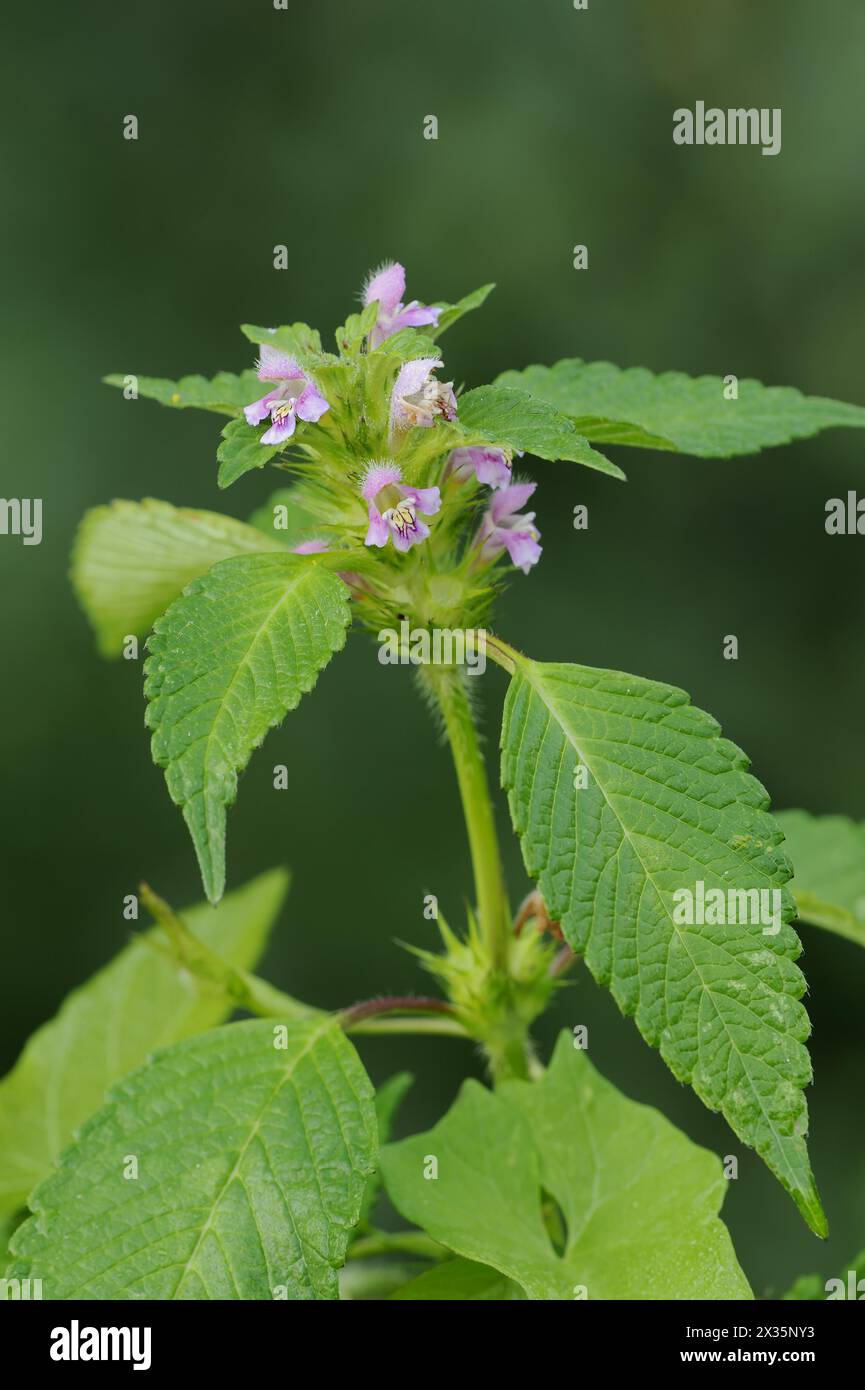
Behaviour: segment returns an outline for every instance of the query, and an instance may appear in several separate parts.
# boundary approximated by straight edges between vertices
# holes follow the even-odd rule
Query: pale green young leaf
[[[229,1025],[162,1050],[113,1089],[106,1105],[84,1125],[76,1142],[64,1152],[57,1170],[31,1195],[33,1214],[11,1240],[17,1277],[42,1278],[45,1299],[259,1300],[337,1299],[337,1276],[376,1156],[376,1125],[371,1085],[352,1045],[331,1017],[281,1024],[260,1020]],[[137,1161],[137,1177],[128,1176],[130,1155]]]
[[[220,372],[210,380],[198,375],[186,376],[176,381],[136,375],[134,381],[138,396],[155,400],[164,405],[176,408],[197,408],[232,417],[240,415],[243,407],[262,395],[262,387],[254,370],[248,370],[238,374]],[[123,389],[127,388],[130,378],[121,374],[113,374],[103,378],[105,383]]]
[[[721,736],[718,724],[676,688],[622,673],[571,665],[539,664],[514,654],[514,670],[505,705],[502,735],[502,777],[527,868],[570,945],[662,1056],[679,1081],[689,1082],[709,1109],[722,1111],[736,1134],[760,1153],[817,1234],[827,1230],[806,1152],[807,1106],[802,1090],[812,1077],[806,1042],[811,1027],[801,1001],[806,982],[794,962],[802,947],[788,922],[794,911],[780,829],[768,811],[768,793],[748,772],[745,754]],[[686,925],[685,889],[694,905],[701,881],[705,892],[752,894],[730,900],[736,922],[713,924],[716,908],[704,912],[710,922]]]
[[[100,653],[107,658],[120,658],[126,636],[143,637],[189,582],[206,572],[214,563],[229,556],[284,548],[272,528],[269,534],[227,516],[173,505],[149,498],[139,502],[119,500],[86,513],[79,528],[73,552],[71,578],[79,600],[95,632]]]
[[[260,436],[264,432],[263,427],[252,428],[243,417],[229,422],[223,429],[221,441],[217,449],[218,473],[218,487],[226,489],[251,470],[262,468],[285,447],[280,445],[275,446],[262,444]]]
[[[781,812],[778,817],[786,839],[785,849],[793,863],[794,876],[793,887],[798,915],[805,922],[828,929],[861,945],[865,945],[865,824],[839,815],[813,816],[801,809]]]
[[[461,1257],[487,1265],[519,1284],[529,1300],[750,1298],[750,1291],[723,1223],[717,1218],[727,1187],[718,1158],[690,1142],[657,1111],[630,1101],[599,1075],[568,1034],[562,1034],[547,1072],[539,1082],[507,1082],[493,1094],[472,1080],[465,1083],[452,1109],[432,1130],[383,1149],[382,1166],[388,1194],[400,1213]],[[545,1192],[555,1200],[566,1226],[561,1253],[552,1243],[542,1210]],[[425,1176],[431,1156],[438,1162],[435,1181]]]
[[[533,365],[521,371],[508,371],[497,377],[497,384],[526,391],[572,418],[577,429],[593,442],[623,444],[685,452],[701,457],[722,458],[745,455],[811,435],[833,426],[865,427],[865,408],[827,398],[806,396],[793,387],[767,387],[752,378],[739,380],[737,399],[725,398],[725,378],[714,376],[691,377],[678,371],[656,375],[642,367],[623,369],[606,362],[588,363],[573,357],[549,367]]]
[[[12,1071],[0,1083],[0,1212],[10,1212],[22,1205],[35,1185],[49,1173],[54,1162],[84,1120],[102,1104],[108,1088],[144,1060],[152,1050],[217,1025],[229,1015],[234,1005],[220,992],[203,992],[186,972],[141,939],[124,947],[104,968],[66,998],[55,1017],[32,1035]],[[217,909],[203,903],[181,914],[192,932],[237,969],[253,970],[263,952],[288,888],[288,874],[273,870],[226,896]],[[154,927],[148,935],[161,941],[165,938]]]
[[[813,1274],[800,1276],[793,1285],[783,1296],[785,1301],[825,1301],[851,1298],[860,1301],[865,1293],[865,1250],[861,1250],[845,1269],[840,1270],[832,1279],[824,1280],[823,1275]]]
[[[626,477],[621,469],[592,448],[569,417],[523,391],[500,385],[488,385],[471,390],[460,397],[458,417],[454,424],[465,436],[466,445],[489,443],[506,446],[515,451],[524,451],[543,459],[573,461],[620,479]]]
[[[377,319],[379,306],[377,301],[364,307],[360,313],[350,315],[344,324],[336,330],[335,336],[339,352],[343,356],[350,356],[359,352],[365,340],[375,325]]]
[[[153,732],[152,759],[165,770],[169,794],[182,810],[196,850],[206,894],[213,903],[221,897],[225,880],[225,815],[236,796],[237,776],[267,733],[314,685],[320,671],[345,643],[350,614],[348,587],[313,558],[277,553],[235,557],[220,562],[193,583],[157,623],[148,643],[149,656],[145,665],[146,723]]]
[[[488,1266],[465,1259],[456,1258],[443,1261],[396,1289],[389,1297],[394,1301],[520,1301],[526,1297],[519,1285]]]
[[[323,351],[320,333],[304,323],[298,322],[291,325],[284,325],[273,328],[264,327],[248,324],[241,325],[241,331],[248,340],[258,345],[267,344],[293,357],[303,366],[313,366],[324,362],[336,360],[334,356]]]
[[[435,306],[441,309],[438,326],[430,326],[429,333],[432,338],[438,337],[466,314],[481,307],[495,287],[495,283],[489,283],[470,293],[455,303],[451,304],[441,302]]]

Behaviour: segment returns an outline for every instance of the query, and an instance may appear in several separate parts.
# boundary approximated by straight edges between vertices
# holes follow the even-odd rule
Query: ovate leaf
[[[249,370],[238,374],[222,372],[210,380],[198,375],[186,376],[176,381],[142,376],[129,377],[121,374],[110,375],[103,379],[105,383],[125,390],[134,379],[138,396],[153,399],[164,405],[176,408],[197,408],[228,416],[239,416],[243,407],[261,396],[263,392],[255,371]]]
[[[718,1214],[727,1188],[718,1158],[692,1144],[658,1112],[628,1100],[600,1076],[567,1034],[560,1036],[549,1070],[540,1082],[508,1082],[493,1094],[472,1080],[465,1083],[452,1109],[431,1131],[383,1149],[382,1163],[387,1192],[399,1211],[461,1257],[490,1266],[518,1284],[530,1300],[749,1298],[750,1291]],[[545,1193],[556,1203],[565,1228],[561,1250],[554,1246],[544,1214]],[[435,1159],[437,1177],[430,1178],[430,1159]]]
[[[229,422],[223,429],[221,441],[217,449],[218,473],[218,486],[222,489],[227,488],[251,470],[263,467],[285,447],[261,444],[261,435],[266,432],[263,426],[254,428],[247,424],[244,417]]]
[[[182,811],[193,839],[207,896],[213,903],[221,897],[225,879],[225,810],[235,799],[238,775],[267,732],[312,688],[321,669],[344,644],[350,616],[348,588],[312,558],[276,553],[232,558],[221,562],[192,584],[157,623],[148,644],[145,683],[154,762],[165,769],[169,794]]]
[[[14,1272],[42,1280],[45,1299],[266,1300],[336,1299],[337,1275],[376,1154],[376,1131],[371,1086],[352,1046],[332,1018],[278,1024],[259,1020],[226,1026],[167,1048],[115,1087],[107,1104],[85,1124],[76,1143],[65,1151],[57,1171],[38,1188],[30,1201],[35,1214],[13,1236]]]
[[[222,1023],[234,1007],[223,994],[203,992],[191,977],[140,939],[123,948],[107,966],[67,997],[56,1016],[32,1035],[13,1070],[0,1083],[0,1212],[10,1212],[22,1205],[35,1185],[42,1180],[82,1122],[102,1104],[109,1087],[142,1062],[152,1050]],[[233,966],[248,971],[259,961],[287,890],[288,875],[274,870],[228,895],[217,909],[202,904],[181,914],[192,932]]]
[[[823,927],[865,946],[865,825],[842,816],[812,816],[803,810],[781,812],[778,818],[786,838],[785,848],[793,864],[794,876],[793,889],[799,917],[806,922]]]
[[[623,369],[606,362],[587,363],[575,357],[548,367],[533,365],[522,371],[507,371],[497,378],[497,384],[526,391],[572,418],[577,429],[595,443],[617,443],[685,452],[704,457],[720,458],[757,453],[762,449],[813,435],[831,426],[865,427],[865,408],[821,397],[807,397],[793,387],[767,387],[752,379],[739,380],[737,399],[726,399],[724,378],[713,376],[690,377],[678,371],[656,375],[642,367]]]
[[[465,444],[490,443],[507,446],[515,451],[525,451],[543,459],[574,461],[617,478],[624,479],[625,475],[616,465],[592,448],[569,417],[523,391],[500,385],[487,385],[470,391],[459,398],[458,426],[466,435]]]
[[[495,287],[495,283],[489,283],[472,292],[453,304],[441,303],[437,306],[441,309],[438,325],[429,329],[430,335],[434,338],[438,337],[467,313],[481,307]]]
[[[794,962],[802,947],[788,922],[794,911],[780,829],[767,811],[768,797],[739,748],[721,737],[717,721],[691,705],[682,690],[626,674],[572,665],[539,664],[516,655],[502,729],[502,776],[529,876],[539,885],[551,917],[560,921],[565,937],[665,1061],[679,1080],[689,1082],[709,1109],[722,1111],[736,1134],[759,1153],[792,1196],[809,1225],[821,1235],[827,1229],[806,1153],[807,1108],[802,1089],[812,1077],[806,1045],[810,1023],[801,1001],[806,982]]]
[[[282,549],[277,533],[272,530],[265,540],[260,530],[221,514],[173,506],[150,498],[137,502],[119,500],[87,512],[77,533],[72,562],[72,580],[79,599],[95,631],[101,655],[119,659],[126,635],[144,636],[159,617],[190,581],[205,573],[216,562],[234,555]]]

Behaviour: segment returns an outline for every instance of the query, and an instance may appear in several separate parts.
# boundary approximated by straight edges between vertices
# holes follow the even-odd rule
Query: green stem
[[[430,679],[441,710],[453,757],[467,829],[474,877],[477,911],[481,936],[486,946],[490,966],[498,970],[505,969],[509,921],[509,915],[492,805],[485,766],[466,690],[460,673],[452,669],[429,667]]]
[[[369,1018],[354,1023],[348,1022],[343,1024],[345,1031],[353,1035],[431,1035],[461,1037],[466,1038],[471,1036],[462,1024],[456,1019],[437,1017],[413,1017],[401,1018],[392,1017],[388,1018]]]
[[[433,1260],[441,1260],[449,1254],[448,1250],[424,1232],[409,1231],[396,1233],[380,1232],[355,1240],[349,1249],[347,1258],[351,1260],[369,1258],[388,1253],[414,1254]]]

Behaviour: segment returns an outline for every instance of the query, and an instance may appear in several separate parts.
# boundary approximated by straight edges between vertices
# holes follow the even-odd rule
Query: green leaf
[[[805,922],[828,929],[865,947],[865,824],[838,815],[817,817],[799,809],[779,813],[778,819],[786,838],[786,850],[793,864],[795,878],[793,886],[798,915]]]
[[[164,405],[176,408],[196,408],[234,417],[240,415],[243,407],[261,396],[261,384],[254,370],[247,370],[240,374],[221,372],[209,380],[199,375],[186,376],[177,381],[140,376],[134,377],[137,387],[138,396],[153,399]],[[124,389],[131,378],[120,373],[103,377],[104,383]]]
[[[832,1280],[824,1280],[822,1276],[815,1274],[800,1276],[791,1288],[783,1295],[784,1301],[822,1301],[853,1298],[859,1301],[862,1297],[860,1281],[865,1281],[865,1250],[861,1250],[848,1267],[844,1269]]]
[[[194,1300],[337,1299],[337,1268],[343,1263],[350,1229],[357,1222],[365,1184],[375,1160],[376,1134],[372,1089],[354,1049],[332,1018],[279,1024],[259,1020],[229,1025],[167,1048],[115,1087],[106,1105],[84,1125],[77,1142],[64,1153],[57,1171],[38,1188],[30,1200],[35,1214],[12,1238],[17,1277],[41,1278],[46,1298]],[[129,1177],[130,1158],[137,1160],[137,1177]]]
[[[472,1080],[465,1083],[452,1109],[432,1130],[383,1149],[382,1166],[388,1194],[399,1211],[461,1257],[488,1265],[519,1284],[529,1299],[568,1300],[587,1295],[589,1299],[651,1299],[750,1298],[750,1291],[718,1213],[727,1187],[718,1158],[693,1144],[656,1111],[628,1100],[598,1074],[567,1033],[561,1035],[547,1074],[539,1082],[505,1082],[494,1095]],[[556,1202],[566,1227],[561,1252],[553,1245],[543,1216],[544,1193]],[[427,1177],[430,1157],[437,1160],[437,1177]]]
[[[458,1258],[443,1261],[397,1289],[390,1295],[391,1300],[416,1301],[517,1301],[525,1297],[519,1285],[485,1265]]]
[[[300,321],[294,324],[270,328],[246,324],[241,325],[241,330],[247,339],[258,345],[265,344],[276,348],[292,356],[302,365],[315,365],[320,362],[336,360],[332,355],[323,351],[319,332]]]
[[[439,347],[432,337],[418,329],[407,327],[396,331],[384,340],[372,353],[371,357],[393,357],[401,362],[428,357],[439,359],[440,354]]]
[[[146,722],[152,730],[153,761],[165,769],[169,794],[182,810],[196,849],[206,894],[213,903],[222,895],[225,878],[225,810],[236,799],[237,775],[266,734],[314,685],[320,671],[345,643],[350,614],[348,589],[341,580],[314,560],[285,553],[235,557],[220,562],[193,583],[157,623],[147,645],[150,653],[145,666]]]
[[[380,1145],[388,1142],[391,1136],[393,1122],[407,1092],[413,1084],[414,1076],[407,1072],[400,1072],[393,1075],[378,1088],[375,1095],[375,1105]],[[377,1201],[381,1185],[381,1173],[377,1170],[370,1178],[362,1207],[361,1218],[366,1221],[370,1216]]]
[[[335,336],[340,355],[349,356],[358,353],[377,320],[379,306],[378,301],[374,301],[357,314],[350,315],[345,324],[336,330]]]
[[[768,793],[747,771],[748,759],[681,690],[635,676],[574,665],[538,664],[513,653],[514,670],[505,705],[502,735],[502,778],[530,877],[539,884],[551,917],[560,921],[566,939],[662,1056],[678,1080],[689,1082],[709,1109],[722,1111],[736,1134],[759,1153],[792,1196],[811,1228],[823,1235],[827,1229],[806,1153],[807,1107],[801,1088],[811,1080],[804,978],[794,962],[802,947],[787,922],[794,913],[780,829],[768,812]],[[684,925],[683,889],[695,904],[700,881],[705,893],[749,890],[764,890],[771,896],[756,901],[730,900],[737,923]]]
[[[249,518],[249,525],[265,536],[278,539],[282,546],[293,547],[303,541],[322,535],[322,521],[308,509],[305,501],[306,495],[303,484],[295,484],[289,487],[278,489],[270,495],[266,503],[257,509]]]
[[[528,452],[542,459],[574,461],[617,478],[625,479],[623,471],[591,447],[570,418],[522,391],[498,385],[488,385],[471,390],[460,397],[457,426],[467,437],[465,443],[506,445],[513,450]]]
[[[438,326],[430,328],[430,335],[434,338],[438,337],[467,313],[481,307],[495,287],[495,283],[489,283],[472,292],[453,304],[442,302],[435,306],[441,308]]]
[[[807,397],[793,387],[767,387],[750,378],[738,381],[738,399],[724,399],[725,379],[713,375],[693,378],[677,371],[656,375],[641,367],[622,369],[606,362],[587,363],[575,357],[548,367],[533,365],[522,371],[507,371],[497,378],[497,384],[522,389],[573,418],[576,427],[591,441],[681,451],[702,457],[721,458],[757,453],[762,449],[813,435],[831,426],[865,427],[865,408],[821,397]]]
[[[193,979],[140,938],[121,950],[109,964],[67,997],[56,1016],[33,1034],[12,1071],[0,1083],[0,1212],[13,1212],[44,1177],[82,1122],[102,1104],[107,1089],[157,1048],[212,1027],[228,1017],[234,1006],[220,993],[202,993]],[[252,969],[260,958],[287,891],[289,877],[283,870],[264,874],[227,896],[216,910],[203,904],[183,912],[184,921],[197,937],[238,969]],[[146,935],[164,939],[155,928]]]
[[[218,487],[226,489],[251,470],[264,467],[275,455],[279,454],[283,446],[262,445],[260,435],[264,432],[261,427],[254,428],[248,425],[245,418],[229,421],[222,431],[222,439],[217,449],[218,473]]]
[[[266,541],[259,530],[224,515],[174,506],[151,498],[138,502],[119,500],[87,512],[77,533],[72,560],[72,580],[77,596],[96,634],[99,652],[107,658],[120,658],[126,635],[144,636],[159,617],[190,581],[205,573],[215,562],[233,555],[283,549],[272,528]]]

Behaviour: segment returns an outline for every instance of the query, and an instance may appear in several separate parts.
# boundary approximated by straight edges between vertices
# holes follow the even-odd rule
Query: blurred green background
[[[215,488],[216,417],[126,402],[99,382],[109,370],[170,376],[251,366],[253,353],[235,325],[305,320],[329,331],[343,320],[369,267],[391,256],[408,266],[410,297],[454,299],[489,279],[499,283],[490,304],[446,337],[448,376],[477,385],[505,368],[568,355],[757,378],[865,403],[865,240],[863,228],[865,12],[860,0],[833,0],[831,19],[809,0],[622,0],[575,12],[570,0],[320,1],[275,12],[270,0],[185,0],[184,5],[125,2],[18,6],[2,69],[3,494],[44,498],[44,544],[2,538],[2,882],[6,895],[1,1061],[10,1065],[25,1036],[128,937],[120,903],[143,875],[179,905],[200,897],[192,846],[147,751],[139,663],[101,664],[67,584],[68,553],[81,512],[112,497],[153,496],[248,515],[281,475],[251,474],[226,495]],[[515,582],[498,615],[502,633],[537,656],[627,669],[683,685],[749,753],[775,804],[863,816],[863,540],[824,535],[824,501],[865,484],[861,437],[837,431],[754,459],[714,464],[669,455],[611,450],[630,475],[625,485],[568,464],[536,465],[544,563]],[[406,672],[379,666],[373,645],[359,636],[250,765],[228,823],[230,885],[279,862],[293,866],[296,882],[266,965],[276,982],[325,1006],[425,984],[394,938],[431,946],[421,895],[433,891],[454,922],[471,887],[451,767]],[[693,1138],[742,1161],[724,1210],[742,1262],[757,1291],[781,1290],[805,1269],[832,1274],[865,1242],[864,953],[851,944],[804,930],[813,1029],[812,1154],[833,1231],[827,1249],[811,1236],[775,1180],[652,1054],[582,969],[539,1031],[545,1050],[559,1028],[588,1023],[592,1061],[631,1096],[658,1105]],[[477,1060],[460,1041],[366,1043],[361,1050],[375,1078],[406,1066],[418,1074],[402,1128],[433,1122]],[[671,142],[673,108],[705,102],[783,108],[783,153],[771,159],[754,148],[680,149]],[[484,682],[487,737],[493,757],[504,681],[496,671]],[[501,814],[513,896],[528,886]],[[294,792],[272,791],[275,762],[290,765]],[[725,633],[740,637],[739,662],[721,659]],[[589,504],[589,532],[572,531],[575,504]],[[589,271],[572,270],[574,244],[589,245]],[[272,269],[276,243],[289,246],[290,270]],[[422,139],[423,117],[438,115],[439,141]],[[121,138],[127,113],[141,122],[138,142]]]

